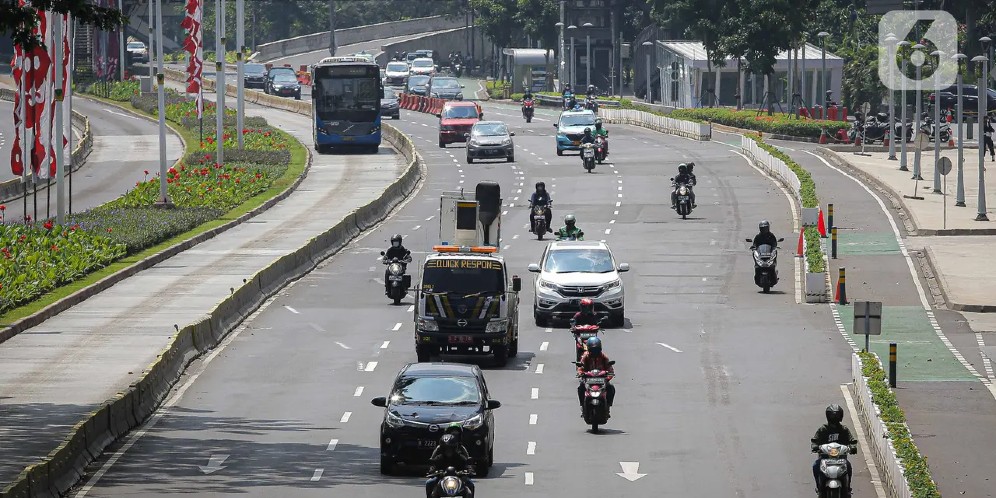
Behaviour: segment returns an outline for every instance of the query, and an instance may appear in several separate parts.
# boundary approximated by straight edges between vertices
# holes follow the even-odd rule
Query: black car
[[[436,98],[441,98],[447,100],[463,100],[463,90],[464,86],[457,79],[452,77],[432,77],[429,83],[429,92],[431,97]]]
[[[270,83],[270,93],[273,95],[290,97],[291,95],[297,100],[301,100],[301,86],[296,76],[284,74],[277,74]]]
[[[423,96],[427,96],[428,88],[430,77],[422,75],[417,75],[415,76],[410,76],[408,80],[408,93]]]
[[[958,88],[956,84],[942,89],[938,92],[929,94],[928,99],[928,108],[932,109],[937,94],[940,94],[941,109],[943,113],[950,109],[957,115],[957,96]],[[978,94],[979,88],[975,85],[962,84],[962,98],[964,106],[963,114],[972,115],[977,115],[979,102]],[[996,89],[988,89],[987,114],[996,111]]]
[[[264,79],[264,93],[272,94],[273,81],[278,75],[285,74],[293,76],[296,82],[296,77],[297,73],[290,67],[285,66],[281,67],[271,67],[267,72]]]
[[[482,371],[477,365],[435,362],[431,363],[410,363],[402,368],[396,378],[389,397],[379,397],[372,400],[372,405],[386,408],[381,428],[381,474],[390,475],[397,463],[420,466],[426,465],[445,429],[452,424],[460,424],[463,429],[462,442],[472,457],[478,476],[484,477],[494,462],[494,420],[492,410],[500,407],[501,403],[490,398]]]
[[[261,64],[249,63],[243,65],[244,75],[244,88],[259,88],[261,89],[265,87],[266,71],[265,66]]]
[[[400,99],[393,89],[389,88],[385,88],[383,97],[381,100],[381,111],[383,117],[391,117],[394,119],[400,119]]]

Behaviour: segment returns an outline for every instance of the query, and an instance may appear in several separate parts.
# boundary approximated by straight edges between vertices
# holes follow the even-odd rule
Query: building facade
[[[608,90],[614,88],[618,90],[618,76],[619,54],[618,31],[620,24],[621,2],[614,0],[561,0],[564,16],[564,47],[566,56],[565,81],[569,82],[579,91],[590,83],[601,89]],[[587,53],[589,38],[591,53]],[[612,76],[616,77],[614,87]]]

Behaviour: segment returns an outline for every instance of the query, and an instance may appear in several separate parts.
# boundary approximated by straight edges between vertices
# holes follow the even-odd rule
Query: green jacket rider
[[[603,122],[600,118],[595,120],[595,127],[593,131],[593,135],[597,137],[600,136],[607,138],[608,137],[608,133],[607,129],[603,128]]]
[[[567,239],[573,236],[578,240],[583,240],[584,232],[576,226],[576,219],[574,215],[570,214],[564,217],[565,226],[561,228],[557,231],[557,235],[558,239]]]

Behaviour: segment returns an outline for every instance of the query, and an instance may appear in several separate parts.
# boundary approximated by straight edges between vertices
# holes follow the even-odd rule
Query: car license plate
[[[473,343],[473,336],[465,335],[457,335],[453,336],[449,336],[449,343],[454,344],[468,344]]]
[[[597,335],[597,333],[590,332],[586,332],[584,333],[580,333],[579,336],[582,339],[587,339],[598,336]]]
[[[419,440],[418,442],[418,446],[424,448],[433,448],[437,445],[437,441],[433,440]]]
[[[343,141],[349,142],[354,140],[354,137],[346,136],[347,137],[343,137]]]
[[[579,299],[572,299],[570,300],[569,301],[569,305],[572,306],[578,306],[580,301]]]
[[[580,145],[580,141],[572,141],[572,144],[576,146],[579,145]]]
[[[389,279],[389,281],[399,281],[403,280],[403,277],[401,276],[390,276]]]
[[[603,377],[592,377],[590,378],[586,378],[585,381],[588,384],[605,384],[607,380]]]

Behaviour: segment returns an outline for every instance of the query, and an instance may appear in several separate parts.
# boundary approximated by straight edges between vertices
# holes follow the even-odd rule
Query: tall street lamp
[[[890,131],[888,133],[890,138],[889,153],[888,160],[897,160],[895,146],[895,108],[895,91],[890,87],[889,92],[889,121]],[[888,33],[886,40],[888,44],[886,49],[890,51],[889,64],[889,78],[890,84],[894,81],[893,72],[893,68],[895,64],[895,58],[896,54],[895,47],[895,43],[897,39],[893,33]]]
[[[569,77],[571,86],[573,91],[576,84],[576,66],[575,43],[574,30],[577,30],[577,26],[572,24],[566,27],[571,34],[570,39],[571,45],[570,54]]]
[[[909,41],[904,40],[898,43],[898,47],[901,52],[902,59],[901,96],[901,140],[900,171],[909,171],[907,157],[907,105],[907,89],[906,85],[907,79],[907,66],[908,58],[905,52],[905,48],[912,45]]]
[[[940,115],[940,95],[939,97],[940,85],[939,74],[941,71],[941,58],[945,54],[941,51],[937,50],[931,53],[931,56],[937,58],[934,74],[934,127],[934,178],[933,193],[941,193],[941,179],[940,168],[937,167],[940,157],[940,130],[941,126]]]
[[[957,53],[953,57],[956,61],[958,69],[956,78],[957,92],[957,102],[958,112],[957,116],[958,130],[958,145],[957,184],[956,201],[955,206],[960,207],[965,207],[964,174],[963,170],[964,162],[964,133],[961,132],[961,127],[963,123],[963,78],[961,70],[963,60],[967,59],[966,54]]]
[[[652,104],[651,79],[651,48],[653,43],[649,41],[642,42],[642,46],[646,47],[646,99],[645,99],[648,104]]]
[[[557,63],[558,67],[558,83],[562,92],[564,83],[564,66],[565,62],[564,55],[564,28],[565,26],[563,22],[559,22],[554,25],[559,29],[558,42],[559,49],[558,52],[558,59]],[[561,6],[563,7],[563,2],[561,2]]]
[[[591,76],[591,71],[590,71],[592,59],[591,54],[591,49],[590,30],[586,28],[586,51],[585,55],[586,59],[585,65],[586,69],[586,90],[591,84],[590,78]],[[591,28],[595,25],[589,22],[587,22],[582,25],[582,27],[587,28]]]
[[[922,94],[921,85],[922,69],[925,64],[930,62],[925,60],[922,50],[926,48],[924,45],[918,43],[912,47],[915,51],[910,55],[911,60],[916,67],[916,86],[915,111],[915,126],[914,131],[917,142],[914,153],[914,166],[912,179],[918,180],[922,180],[920,159],[922,150],[921,142],[922,138],[921,126]]]
[[[985,176],[984,158],[985,154],[984,125],[985,119],[984,119],[987,109],[988,99],[981,97],[988,94],[988,70],[989,58],[984,55],[978,55],[971,60],[981,66],[982,78],[980,82],[977,95],[979,95],[978,102],[978,113],[979,115],[978,124],[979,160],[978,168],[979,176],[978,210],[976,221],[989,221],[986,211]],[[988,47],[991,40],[989,37],[983,37],[979,39],[982,44],[983,53],[988,53]]]
[[[820,38],[821,49],[822,67],[820,80],[820,95],[824,100],[824,118],[826,117],[828,100],[826,97],[827,86],[826,77],[826,50],[825,43],[826,37],[831,35],[825,31],[820,31],[817,36]]]

